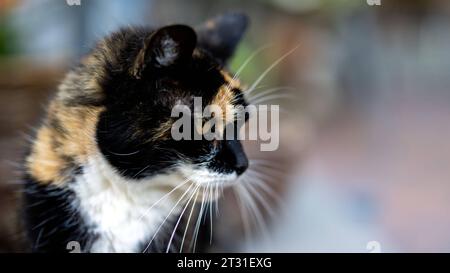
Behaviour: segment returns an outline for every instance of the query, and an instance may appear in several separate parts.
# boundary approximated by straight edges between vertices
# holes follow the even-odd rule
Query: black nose
[[[246,157],[245,160],[245,161],[240,162],[235,165],[234,168],[237,174],[237,175],[241,175],[242,174],[247,170],[248,166],[248,161]]]
[[[239,140],[226,140],[226,145],[229,151],[231,152],[232,156],[232,166],[238,175],[240,175],[246,171],[248,167],[249,164],[248,159]]]

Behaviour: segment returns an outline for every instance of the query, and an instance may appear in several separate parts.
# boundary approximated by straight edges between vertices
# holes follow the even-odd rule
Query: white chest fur
[[[72,187],[78,198],[81,215],[98,236],[91,248],[91,252],[142,252],[139,248],[149,242],[163,221],[175,205],[180,196],[175,193],[167,195],[173,188],[183,182],[183,178],[178,175],[163,175],[152,178],[152,181],[129,181],[118,175],[102,157],[90,158],[89,164],[85,166],[83,174],[78,177]],[[174,209],[170,215],[176,215],[178,209]]]

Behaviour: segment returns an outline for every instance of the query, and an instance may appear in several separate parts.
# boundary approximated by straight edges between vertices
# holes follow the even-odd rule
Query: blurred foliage
[[[18,45],[14,34],[15,32],[13,28],[9,25],[7,20],[3,17],[4,18],[0,18],[0,57],[12,55],[12,54],[17,53],[17,47]]]

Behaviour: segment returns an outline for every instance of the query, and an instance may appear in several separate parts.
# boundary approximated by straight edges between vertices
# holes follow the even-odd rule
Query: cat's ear
[[[248,18],[245,14],[236,12],[230,12],[218,16],[207,21],[202,25],[196,28],[196,30],[198,37],[198,44],[212,53],[222,64],[226,64],[228,60],[234,52],[248,25]]]
[[[150,67],[163,68],[177,65],[190,59],[191,57],[197,42],[197,37],[195,32],[191,27],[183,25],[170,25],[162,28],[145,38],[143,45],[136,58],[134,61],[131,72],[134,77],[140,79],[146,68]]]

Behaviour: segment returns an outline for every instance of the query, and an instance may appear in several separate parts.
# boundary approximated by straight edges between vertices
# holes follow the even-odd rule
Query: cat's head
[[[104,109],[98,117],[96,131],[96,142],[99,150],[110,165],[121,175],[129,179],[144,179],[156,175],[174,172],[182,172],[184,176],[200,182],[214,180],[228,181],[234,179],[245,171],[248,166],[248,161],[239,140],[175,140],[171,134],[172,125],[178,118],[170,117],[174,106],[181,104],[186,105],[193,111],[194,97],[201,97],[203,106],[214,104],[224,108],[228,106],[246,105],[242,91],[237,80],[233,79],[224,68],[242,36],[247,25],[247,17],[236,13],[229,13],[218,17],[195,29],[185,25],[172,25],[153,30],[142,28],[127,28],[113,34],[100,42],[92,54],[83,61],[85,73],[96,76],[96,83],[103,92],[96,101],[94,92],[88,96],[73,99],[98,104]],[[223,115],[224,123],[235,123],[235,118]]]

